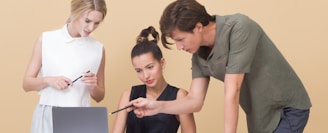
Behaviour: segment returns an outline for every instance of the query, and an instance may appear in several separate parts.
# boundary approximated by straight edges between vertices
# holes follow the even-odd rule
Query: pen
[[[133,105],[130,105],[125,107],[112,112],[111,111],[111,115],[123,110],[127,109],[128,108],[133,107]]]
[[[72,83],[76,82],[77,80],[83,77],[83,75],[81,75],[81,76],[72,81]],[[90,70],[86,72],[87,73],[91,72],[90,71]]]

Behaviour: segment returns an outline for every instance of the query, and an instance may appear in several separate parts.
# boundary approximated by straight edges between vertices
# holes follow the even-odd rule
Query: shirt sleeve
[[[253,59],[254,59],[256,48],[258,44],[260,36],[262,32],[262,31],[259,25],[255,22],[246,16],[242,15],[240,15],[235,21],[235,23],[231,32],[230,40],[230,44],[229,57],[227,66],[226,71],[227,74],[233,74],[246,73],[250,72],[251,67]]]
[[[206,76],[203,72],[201,68],[200,64],[197,59],[198,58],[197,55],[194,54],[192,57],[192,69],[191,67],[192,71],[192,79],[200,77],[208,77],[210,76]]]

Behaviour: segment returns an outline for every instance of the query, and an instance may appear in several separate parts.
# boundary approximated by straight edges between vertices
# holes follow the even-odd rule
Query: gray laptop
[[[106,108],[104,107],[53,107],[52,111],[53,121],[53,133],[108,133],[108,113]]]

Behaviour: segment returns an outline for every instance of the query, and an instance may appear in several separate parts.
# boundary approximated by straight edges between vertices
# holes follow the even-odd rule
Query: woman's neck
[[[157,99],[162,93],[165,89],[167,86],[168,85],[166,81],[164,80],[163,82],[157,83],[159,84],[153,87],[147,87],[147,98]]]
[[[67,24],[67,26],[68,34],[69,32],[70,36],[74,38],[81,37],[78,32],[77,33],[74,27],[72,26],[75,26],[71,23],[73,22]]]

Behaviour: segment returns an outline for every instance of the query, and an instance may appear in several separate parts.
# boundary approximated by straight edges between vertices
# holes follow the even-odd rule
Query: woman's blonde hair
[[[68,20],[67,19],[67,23],[74,21],[74,20],[85,12],[88,11],[98,11],[102,13],[103,15],[103,19],[105,18],[107,11],[106,3],[105,0],[72,0],[71,3],[71,14]]]

